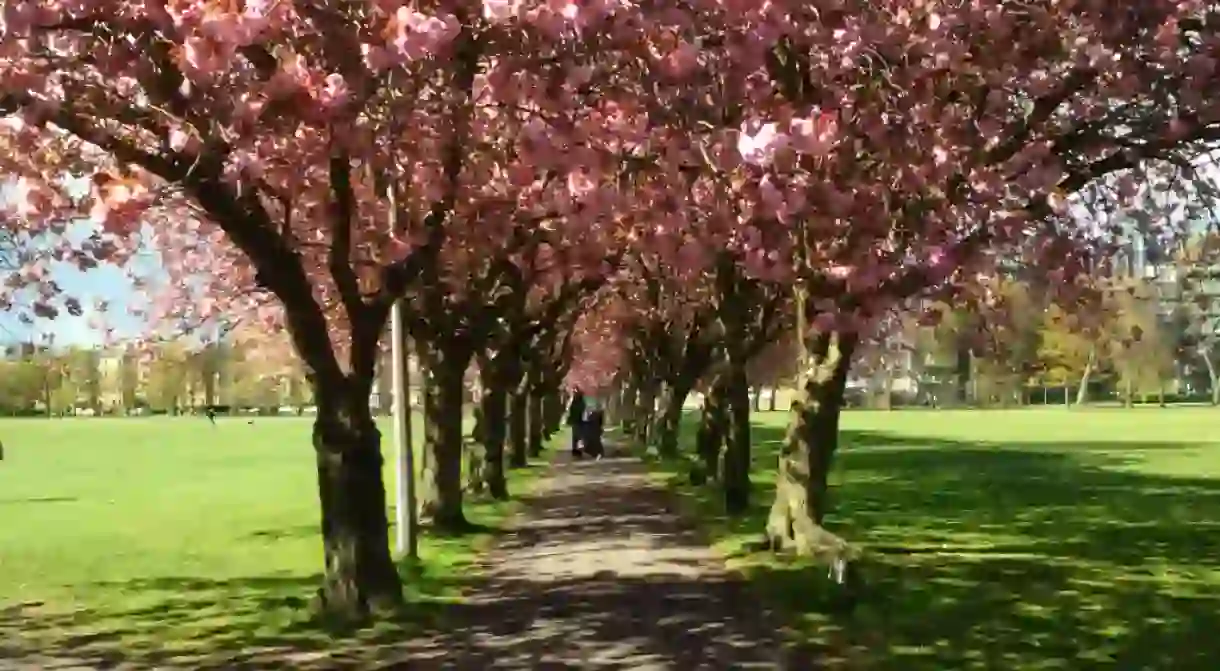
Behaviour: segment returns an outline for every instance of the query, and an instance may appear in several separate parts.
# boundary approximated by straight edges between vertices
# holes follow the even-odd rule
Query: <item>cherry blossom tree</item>
[[[352,617],[401,600],[400,582],[389,554],[379,435],[368,407],[379,343],[391,305],[411,286],[422,286],[420,308],[435,314],[444,310],[447,291],[434,290],[455,262],[450,241],[469,242],[484,225],[483,243],[504,235],[496,225],[525,201],[525,218],[554,209],[557,221],[593,228],[607,217],[611,196],[598,187],[600,146],[613,150],[618,137],[642,132],[617,115],[612,87],[593,84],[599,71],[634,81],[615,54],[639,61],[639,15],[609,3],[511,2],[405,4],[397,2],[141,2],[33,0],[6,4],[0,34],[0,162],[18,187],[9,217],[48,245],[49,255],[87,267],[103,261],[122,264],[147,245],[159,248],[181,294],[165,303],[199,318],[239,315],[267,328],[285,327],[314,390],[318,411],[314,427],[326,568],[319,605]],[[15,273],[43,310],[59,287],[34,263]],[[88,217],[95,228],[83,243],[62,234],[69,222]],[[582,149],[556,150],[581,138],[591,139]],[[600,96],[579,119],[573,110]],[[445,352],[437,337],[431,351]]]
[[[1082,268],[1094,234],[1068,217],[1067,198],[1105,175],[1116,174],[1132,189],[1139,166],[1158,161],[1169,167],[1209,149],[1219,133],[1216,100],[1207,93],[1216,81],[1217,15],[1208,3],[1168,0],[1127,8],[1089,1],[1014,3],[1001,0],[951,7],[940,4],[788,3],[754,14],[768,28],[752,56],[767,73],[770,103],[758,106],[739,146],[759,186],[759,210],[790,223],[795,242],[797,300],[805,363],[768,527],[772,545],[807,553],[838,552],[843,543],[820,526],[827,510],[827,477],[836,449],[838,419],[848,368],[871,323],[897,305],[1015,257],[1044,265],[1052,282],[1067,283]]]
[[[1189,0],[1161,0],[1124,8],[1091,0],[1021,3],[999,0],[951,6],[936,2],[883,4],[851,1],[734,3],[691,15],[674,33],[676,64],[695,86],[671,105],[695,121],[666,120],[676,129],[666,187],[645,198],[656,228],[680,232],[699,216],[673,202],[683,178],[705,221],[724,216],[731,234],[750,255],[732,259],[733,267],[758,276],[776,256],[789,263],[800,358],[799,388],[767,530],[772,546],[812,554],[839,554],[845,543],[821,526],[829,506],[827,478],[837,447],[838,420],[849,368],[880,322],[919,299],[997,272],[999,261],[1041,270],[1048,283],[1067,290],[1114,230],[1105,218],[1082,224],[1069,207],[1081,191],[1107,177],[1120,208],[1145,211],[1155,227],[1156,208],[1138,196],[1140,179],[1150,170],[1186,175],[1190,160],[1213,149],[1220,132],[1215,96],[1218,15],[1213,5]],[[696,195],[720,187],[712,202]]]

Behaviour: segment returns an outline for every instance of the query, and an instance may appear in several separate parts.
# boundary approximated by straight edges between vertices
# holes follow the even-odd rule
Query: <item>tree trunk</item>
[[[372,610],[399,605],[402,600],[401,584],[389,548],[386,494],[382,477],[382,458],[379,433],[369,408],[368,395],[351,392],[349,385],[315,384],[318,412],[313,427],[312,440],[316,456],[325,568],[323,585],[318,594],[320,607],[326,612],[351,619],[361,619]]]
[[[622,399],[620,403],[620,415],[619,422],[626,433],[630,434],[634,433],[637,421],[639,405],[638,396],[638,387],[634,379],[630,378],[624,383],[622,391]]]
[[[720,479],[720,458],[727,424],[726,405],[728,392],[727,380],[723,375],[716,378],[704,397],[701,419],[696,440],[696,451],[702,460],[709,478]]]
[[[961,406],[967,405],[970,400],[969,388],[973,379],[972,352],[969,346],[963,340],[956,345],[954,375],[955,385],[954,389],[955,401]]]
[[[532,389],[527,396],[527,407],[528,417],[527,422],[529,455],[534,458],[540,458],[543,452],[545,431],[544,422],[543,396],[538,389]]]
[[[528,466],[528,421],[527,417],[529,401],[528,391],[522,383],[509,395],[508,428],[509,454],[509,465],[513,468],[522,468]]]
[[[617,425],[620,419],[621,410],[622,390],[616,385],[611,387],[611,391],[607,396],[607,400],[605,412],[605,418],[606,424],[610,426]]]
[[[681,378],[666,384],[661,403],[661,409],[656,418],[655,437],[660,455],[667,458],[677,456],[680,436],[681,421],[685,402],[693,386],[693,381]]]
[[[484,433],[483,408],[481,402],[473,410],[473,425],[469,440],[463,440],[463,459],[466,469],[466,490],[473,494],[482,494],[488,487],[486,449],[484,445]]]
[[[482,418],[482,433],[481,438],[484,449],[485,468],[484,475],[491,497],[502,500],[509,498],[504,469],[504,446],[507,433],[507,415],[509,390],[504,382],[504,373],[498,369],[496,360],[486,361],[486,367],[480,366],[480,372],[484,382],[484,390],[480,403]]]
[[[564,404],[559,385],[559,381],[548,380],[545,386],[542,399],[542,405],[544,424],[544,439],[549,440],[561,430],[563,422],[564,410]]]
[[[1090,350],[1081,379],[1075,403],[1078,407],[1086,404],[1088,400],[1088,387],[1090,379],[1095,363],[1095,349]]]
[[[635,415],[637,439],[644,445],[648,445],[653,437],[652,430],[656,415],[656,401],[660,391],[658,382],[649,380],[643,382],[638,390],[637,403],[637,409]]]
[[[1202,357],[1207,368],[1209,378],[1211,405],[1215,406],[1220,404],[1220,373],[1218,373],[1217,368],[1210,352],[1204,351]]]
[[[425,402],[426,417],[424,446],[427,457],[424,464],[420,492],[420,518],[430,518],[435,528],[446,530],[462,530],[468,526],[463,510],[463,495],[462,480],[464,376],[470,358],[459,352],[444,352],[428,346],[428,368],[431,380]]]
[[[725,377],[727,429],[721,477],[726,513],[739,514],[747,511],[750,496],[751,432],[750,420],[751,400],[744,362],[731,362]]]
[[[848,370],[857,339],[854,334],[818,334],[808,354],[807,376],[793,404],[791,421],[783,450],[779,458],[775,497],[767,523],[766,532],[771,547],[776,550],[790,549],[802,555],[816,555],[842,552],[846,543],[821,527],[828,508],[828,476],[838,444],[838,425]]]

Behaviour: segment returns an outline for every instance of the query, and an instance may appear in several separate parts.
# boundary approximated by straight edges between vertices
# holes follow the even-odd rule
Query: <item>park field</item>
[[[834,510],[827,524],[866,550],[861,570],[867,584],[855,610],[847,613],[827,592],[825,573],[757,551],[786,413],[761,413],[755,420],[755,507],[745,519],[730,521],[719,515],[714,493],[685,485],[683,469],[674,464],[657,466],[701,518],[732,566],[746,573],[791,626],[794,637],[817,652],[828,668],[908,669],[1220,669],[1220,409],[1048,410],[847,412],[843,417],[841,456],[834,474]]]
[[[319,583],[321,556],[313,453],[309,441],[310,420],[294,418],[220,418],[214,428],[203,418],[0,420],[5,459],[0,462],[0,657],[15,645],[70,659],[114,661],[114,654],[148,664],[172,654],[177,661],[197,655],[216,664],[218,655],[238,654],[235,660],[264,652],[342,646],[344,641],[303,622],[309,600]],[[424,535],[419,565],[402,567],[416,612],[404,614],[409,622],[429,614],[460,591],[464,570],[488,536],[440,538]],[[400,635],[400,625],[390,621],[379,629],[350,633],[352,649],[364,650],[375,637]],[[473,520],[494,527],[509,506],[481,503],[467,508]],[[518,472],[509,486],[518,491],[527,485]],[[387,465],[386,484],[392,500],[394,478]],[[386,459],[393,458],[387,437]]]

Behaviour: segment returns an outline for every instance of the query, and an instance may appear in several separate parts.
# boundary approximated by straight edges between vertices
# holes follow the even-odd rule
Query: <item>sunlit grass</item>
[[[334,644],[333,634],[306,623],[307,606],[318,585],[321,559],[314,457],[309,443],[309,420],[292,418],[220,419],[214,429],[203,418],[152,419],[10,420],[0,421],[0,438],[6,449],[0,477],[0,642],[9,638],[50,650],[115,648],[129,655],[143,648],[147,653],[188,652],[205,655],[229,648],[236,650]],[[454,538],[424,537],[419,565],[402,567],[412,605],[411,619],[417,619],[460,592],[471,561],[490,536],[479,534]],[[468,506],[473,521],[495,528],[511,506],[480,501]],[[402,630],[401,621],[353,634],[356,642]],[[386,438],[386,484],[393,509],[392,448]],[[527,471],[516,473],[510,485],[518,492],[527,486]]]
[[[1213,640],[1220,623],[1220,411],[1211,409],[852,412],[844,415],[842,454],[834,475],[834,511],[827,524],[867,551],[861,566],[869,587],[850,615],[832,608],[823,571],[756,551],[773,486],[773,468],[786,417],[783,413],[755,415],[755,504],[748,516],[734,520],[723,518],[714,488],[689,488],[680,465],[659,465],[659,473],[683,493],[732,565],[753,578],[764,595],[786,615],[798,639],[849,668],[1000,669],[1210,669],[1220,667],[1220,648]]]

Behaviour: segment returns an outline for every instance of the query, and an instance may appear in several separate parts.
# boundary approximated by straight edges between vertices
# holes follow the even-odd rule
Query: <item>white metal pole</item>
[[[403,300],[399,299],[392,305],[391,320],[392,375],[393,397],[393,430],[396,449],[396,548],[399,555],[411,558],[417,557],[417,535],[413,449],[411,434],[411,412],[409,392],[409,362],[406,332],[403,311]]]

